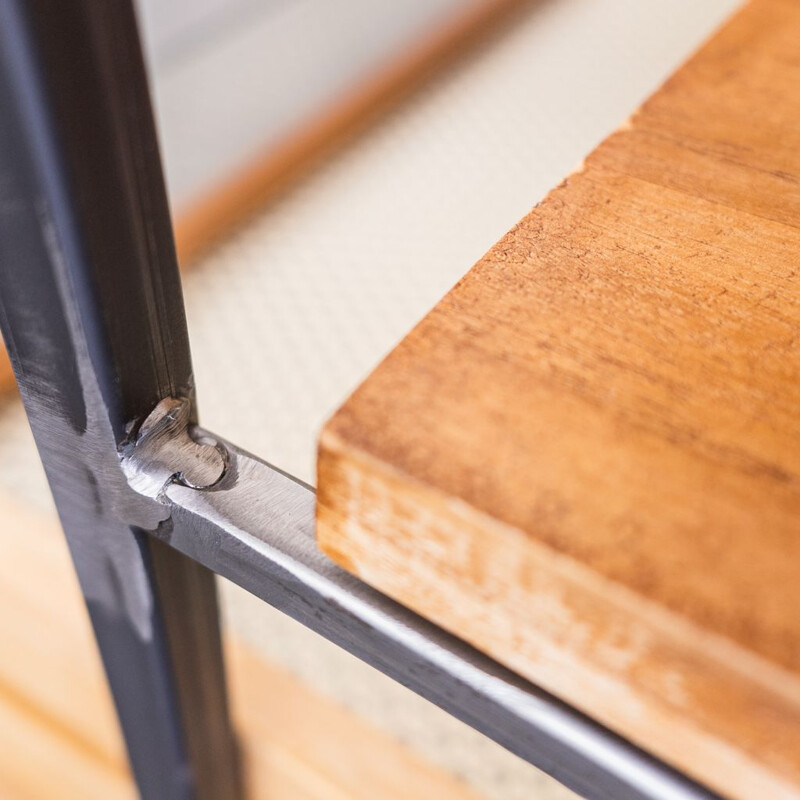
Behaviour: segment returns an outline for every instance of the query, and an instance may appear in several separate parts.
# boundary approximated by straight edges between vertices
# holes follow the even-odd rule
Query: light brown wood
[[[15,379],[9,358],[6,350],[4,344],[0,348],[0,395],[11,391],[15,386]]]
[[[16,698],[0,691],[0,740],[4,744],[0,750],[0,791],[4,800],[89,800],[135,800],[137,794],[127,771],[96,757],[96,753],[83,747],[73,737],[67,736],[36,710],[18,703]]]
[[[282,760],[297,765],[296,770],[308,775],[305,779],[310,793],[315,785],[327,784],[328,788],[322,797],[399,800],[430,797],[446,800],[478,800],[478,796],[466,784],[429,763],[383,732],[312,690],[284,671],[254,655],[252,650],[232,640],[227,652],[235,710],[246,749],[250,790],[253,797],[291,797],[295,795],[268,793],[274,777],[274,764]]]
[[[321,546],[345,567],[712,787],[734,798],[800,798],[800,159],[800,4],[787,0],[753,0],[615,134],[488,253],[354,394],[322,432],[318,470],[318,535]]]
[[[5,800],[132,800],[137,796],[128,769],[116,720],[64,540],[56,519],[30,511],[0,494],[0,639],[3,644],[0,672],[0,796]],[[249,647],[228,637],[226,644],[231,701],[243,751],[248,797],[254,800],[371,800],[376,797],[397,800],[413,797],[434,797],[446,800],[478,800],[465,784],[429,763],[387,735],[255,654]]]

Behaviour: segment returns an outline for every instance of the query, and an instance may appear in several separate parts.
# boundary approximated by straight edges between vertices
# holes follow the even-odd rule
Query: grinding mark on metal
[[[197,435],[189,424],[191,404],[188,399],[164,398],[153,410],[139,427],[133,440],[122,448],[121,465],[130,486],[140,494],[166,504],[165,491],[169,485],[176,484],[197,490],[213,488],[225,475],[230,461],[226,447],[206,434]]]

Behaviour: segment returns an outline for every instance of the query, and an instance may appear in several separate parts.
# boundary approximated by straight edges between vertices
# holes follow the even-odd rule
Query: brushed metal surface
[[[226,472],[212,487],[198,490],[168,479],[157,494],[169,515],[152,534],[177,550],[242,587],[439,706],[587,798],[599,800],[629,800],[647,798],[662,800],[709,800],[716,796],[444,631],[339,568],[317,549],[314,537],[315,494],[310,487],[202,429],[193,428],[191,438],[224,447],[228,454]],[[127,469],[132,476],[147,473],[152,463],[163,481],[163,460],[146,441],[140,452],[136,444],[126,454]],[[207,457],[215,459],[214,448],[206,447]]]

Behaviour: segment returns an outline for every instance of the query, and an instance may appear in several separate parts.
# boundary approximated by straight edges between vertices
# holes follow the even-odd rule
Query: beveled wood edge
[[[566,587],[571,587],[569,600],[588,609],[596,598],[602,598],[602,626],[613,607],[612,627],[634,638],[656,632],[670,644],[666,655],[705,672],[686,701],[687,709],[709,689],[718,696],[731,694],[746,700],[764,728],[791,709],[787,725],[800,726],[800,677],[722,636],[707,632],[688,620],[595,573],[586,566],[527,537],[524,533],[406,474],[344,440],[328,424],[320,434],[318,451],[317,544],[333,561],[410,608],[465,639],[459,616],[470,618],[472,630],[484,604],[473,600],[483,588],[447,578],[446,565],[436,561],[436,553],[446,549],[440,543],[425,551],[426,542],[434,540],[439,518],[429,511],[434,504],[455,529],[462,530],[480,518],[482,530],[501,540],[503,552],[516,564],[524,559],[536,568],[537,590],[559,604]],[[683,716],[653,693],[645,704],[641,690],[631,690],[623,676],[610,674],[606,664],[590,664],[568,645],[555,648],[531,674],[528,652],[520,656],[512,636],[503,647],[494,647],[492,656],[557,696],[575,698],[575,686],[595,686],[590,695],[607,697],[602,708],[577,706],[584,712],[627,734],[637,744],[680,768],[692,763],[689,775],[725,795],[734,784],[742,797],[769,797],[775,800],[796,800],[798,787],[772,766],[722,740],[718,733],[701,725],[682,725]],[[389,582],[381,539],[391,540],[390,550],[401,540],[440,577],[436,582],[425,582],[423,595],[406,565],[398,563]],[[342,505],[331,498],[344,483],[348,503],[360,495],[370,514],[348,513],[346,521],[333,509]],[[412,520],[415,508],[422,509],[426,522],[425,536],[415,536],[413,524],[397,525],[398,516]],[[547,604],[527,603],[537,616],[525,622],[535,628],[548,626]],[[498,625],[487,619],[483,634],[495,640]],[[381,514],[400,498],[405,502],[401,512]],[[675,662],[667,662],[663,671],[665,686]],[[465,636],[467,642],[484,651],[483,642]],[[390,488],[400,484],[412,501]],[[369,494],[377,491],[385,496],[378,502]],[[369,527],[357,524],[369,516]],[[346,547],[337,546],[340,533]],[[625,696],[631,704],[619,702]]]

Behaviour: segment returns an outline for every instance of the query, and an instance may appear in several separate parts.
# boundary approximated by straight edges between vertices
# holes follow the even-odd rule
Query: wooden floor
[[[791,0],[752,0],[630,120],[491,250],[361,386],[322,433],[318,470],[318,535],[322,547],[341,565],[729,797],[800,798],[800,205],[800,4]]]
[[[0,797],[4,800],[119,800],[137,796],[129,774],[113,710],[62,535],[56,520],[20,507],[13,499],[0,495],[0,641],[4,642],[0,665]],[[228,639],[226,644],[232,703],[245,761],[248,797],[257,800],[330,800],[386,798],[435,797],[447,800],[478,800],[471,790],[388,736],[307,687],[287,673],[262,659],[242,644]]]

